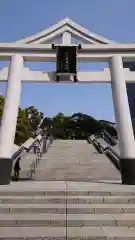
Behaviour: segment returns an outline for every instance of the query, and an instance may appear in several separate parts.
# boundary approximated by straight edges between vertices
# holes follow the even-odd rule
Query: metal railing
[[[118,144],[118,141],[111,136],[106,130],[103,130],[101,133],[101,137],[105,139],[105,141],[107,141],[110,145],[114,146],[114,145]]]
[[[41,141],[41,142],[44,141],[45,141],[45,149],[41,149],[44,151],[39,152],[36,154],[36,158],[32,163],[30,166],[30,171],[29,169],[28,175],[27,177],[31,179],[32,179],[33,174],[35,173],[38,166],[42,157],[43,153],[46,153],[51,146],[53,142],[53,138],[51,137],[47,139],[47,137],[43,137]],[[49,140],[48,142],[47,144],[47,140]]]
[[[96,149],[100,154],[104,153],[111,161],[120,172],[120,154],[118,145],[118,141],[114,139],[111,136],[111,135],[106,132],[105,131],[105,135],[104,134],[104,130],[102,135],[102,131],[99,135],[96,134],[95,138],[94,135],[89,136],[89,141],[87,142],[93,144]],[[113,145],[110,144],[110,143],[110,138],[112,138],[111,141],[112,139]],[[108,137],[109,137],[108,141],[105,139]],[[115,146],[114,144],[115,142]],[[105,136],[106,135],[106,137]]]
[[[24,152],[25,152],[25,148],[23,146],[19,146],[21,147],[14,153],[13,152],[12,159],[13,163],[19,156],[23,156]]]
[[[32,179],[33,173],[37,172],[36,171],[37,166],[38,167],[41,157],[41,155],[37,154],[36,155],[36,160],[32,162],[32,163],[30,167],[30,171],[28,173],[28,178]]]
[[[17,157],[21,157],[21,160],[23,160],[30,151],[31,149],[35,144],[38,140],[38,135],[42,134],[41,133],[41,132],[35,137],[37,138],[31,138],[29,145],[28,142],[30,139],[29,139],[19,147],[19,149],[12,154],[12,158],[13,164],[14,166],[14,162],[19,158]]]

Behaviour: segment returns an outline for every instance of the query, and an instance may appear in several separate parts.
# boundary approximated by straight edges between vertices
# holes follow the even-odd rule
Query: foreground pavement
[[[112,181],[82,182],[70,182],[64,181],[54,182],[26,181],[24,182],[13,182],[8,186],[0,186],[0,239],[18,239],[16,240],[25,239],[76,239],[103,239],[110,240],[115,239],[119,240],[126,239],[124,240],[135,239],[135,186],[128,186],[120,185],[120,181]]]

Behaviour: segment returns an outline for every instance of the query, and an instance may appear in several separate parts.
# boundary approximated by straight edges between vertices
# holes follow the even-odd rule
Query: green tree
[[[38,126],[43,118],[44,116],[42,112],[38,111],[38,109],[33,106],[31,106],[25,109],[19,108],[18,112],[17,125],[16,127],[15,142],[18,146],[19,145],[25,142],[28,138],[32,136],[33,132],[34,132],[37,130]],[[1,121],[4,107],[4,100],[5,100],[3,96],[0,96],[0,119]]]
[[[34,106],[30,106],[29,108],[23,109],[19,108],[18,117],[17,125],[16,130],[15,143],[18,144],[22,144],[24,142],[34,134],[32,133],[35,133],[41,121],[42,118],[43,120],[43,113],[39,112]]]
[[[31,106],[26,109],[27,113],[28,121],[30,125],[29,124],[31,131],[31,132],[35,132],[36,131],[38,127],[41,122],[41,121],[44,117],[44,114],[43,113],[38,111],[38,109],[33,106]]]
[[[55,137],[60,138],[71,138],[73,134],[74,136],[75,134],[76,138],[87,138],[89,134],[95,133],[101,130],[101,125],[99,121],[88,115],[81,113],[76,113],[71,116],[66,116],[62,113],[61,112],[57,114],[51,119],[44,118],[42,125],[42,128],[46,128],[45,127],[49,129],[50,126],[52,126],[51,132],[52,132]]]
[[[45,117],[45,119],[43,113],[38,110],[35,106],[30,106],[24,109],[20,108],[19,107],[18,114],[17,124],[16,128],[15,143],[19,145],[26,141],[26,140],[32,136],[38,128],[40,124],[41,123],[40,127],[49,133],[53,134],[54,137],[59,138],[68,139],[66,138],[71,138],[73,134],[74,134],[76,138],[85,139],[87,138],[89,134],[94,134],[98,132],[103,129],[107,130],[112,136],[117,136],[117,134],[116,130],[105,121],[98,121],[94,118],[93,117],[83,113],[79,112],[69,116],[64,115],[64,113],[60,112],[53,117],[54,118]],[[4,103],[4,97],[0,95],[0,119],[1,121],[3,111]],[[135,130],[135,125],[133,120],[133,126]]]

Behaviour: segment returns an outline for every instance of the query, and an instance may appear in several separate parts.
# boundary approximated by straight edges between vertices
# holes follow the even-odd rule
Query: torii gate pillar
[[[8,84],[7,88],[3,114],[2,119],[0,137],[0,185],[5,184],[9,184],[11,176],[12,166],[12,153],[14,141],[15,136],[17,119],[19,106],[20,104],[21,84],[21,76],[23,65],[23,57],[20,55],[15,55],[11,57],[11,62],[8,75]]]
[[[121,159],[120,157],[120,162],[122,181],[123,184],[131,184],[135,185],[135,144],[133,130],[130,112],[126,86],[124,74],[122,57],[120,56],[113,56],[110,61],[111,82],[112,88],[112,93],[113,97],[114,107],[116,122],[116,126],[118,134],[119,144],[120,153]]]

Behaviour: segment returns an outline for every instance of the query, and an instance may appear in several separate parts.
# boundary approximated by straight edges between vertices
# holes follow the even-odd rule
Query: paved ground
[[[34,178],[37,181],[57,181],[61,180],[76,181],[83,181],[104,180],[119,180],[120,176],[119,172],[115,168],[110,161],[106,156],[102,154],[98,154],[94,147],[85,141],[81,140],[55,140],[52,146],[49,150],[43,157],[38,168],[37,169]]]
[[[135,196],[135,185],[123,185],[122,186],[121,181],[117,180],[111,181],[113,180],[97,181],[93,183],[94,182],[89,182],[63,181],[37,181],[29,180],[31,181],[27,181],[23,182],[24,181],[18,182],[11,182],[10,185],[0,185],[0,196],[3,191],[4,191],[10,194],[10,192],[14,192],[16,190],[21,192],[26,190],[27,191],[33,192],[37,190],[40,192],[45,191],[70,191],[94,191],[98,191],[117,192],[117,194],[122,193],[120,192],[129,193],[133,192]]]
[[[0,186],[0,240],[12,240],[31,239],[35,240],[48,239],[59,240],[57,239],[66,240],[76,239],[107,240],[135,240],[135,186],[126,186],[122,185],[117,181],[106,181],[106,183],[70,182],[60,181],[58,182],[32,181],[26,182],[13,182],[8,186]]]

